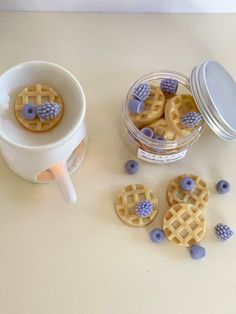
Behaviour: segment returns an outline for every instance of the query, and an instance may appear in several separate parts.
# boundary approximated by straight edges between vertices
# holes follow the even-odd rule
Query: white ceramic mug
[[[15,66],[3,73],[0,77],[0,141],[2,154],[9,167],[18,175],[30,181],[40,183],[39,174],[47,170],[57,182],[66,201],[73,204],[76,200],[76,194],[67,169],[67,161],[70,157],[72,153],[86,138],[86,132],[84,122],[86,107],[86,100],[81,86],[77,79],[67,70],[60,66],[50,62],[38,61],[30,61]],[[14,111],[14,104],[17,94],[27,86],[36,84],[36,83],[48,85],[56,90],[64,100],[64,114],[62,119],[56,127],[48,132],[40,133],[31,132],[23,128],[16,119]]]

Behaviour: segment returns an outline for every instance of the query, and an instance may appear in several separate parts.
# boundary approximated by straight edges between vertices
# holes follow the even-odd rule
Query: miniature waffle
[[[195,206],[190,204],[183,203],[179,203],[171,207],[166,213],[164,217],[163,224],[163,229],[166,236],[170,241],[180,246],[188,246],[193,245],[197,243],[204,237],[206,230],[206,223],[203,215],[201,210]]]
[[[186,128],[182,127],[181,122],[181,117],[188,112],[194,111],[198,112],[198,110],[193,98],[191,95],[178,95],[176,96],[171,98],[167,100],[166,106],[165,109],[165,116],[168,127],[174,132],[180,136],[186,136],[193,132],[193,128]]]
[[[190,174],[184,174],[186,175],[181,175],[175,178],[170,182],[168,187],[167,190],[167,200],[170,206],[172,206],[178,203],[188,203],[193,205],[200,209],[201,209],[205,208],[208,202],[209,196],[209,191],[205,182],[200,177]],[[195,184],[195,186],[193,190],[189,191],[185,191],[180,188],[179,184],[180,182],[184,177],[189,177],[193,179]]]
[[[163,115],[164,111],[165,103],[165,97],[163,93],[160,88],[160,87],[152,85],[151,85],[149,98],[145,100],[144,112],[140,113],[141,114],[130,113],[131,118],[134,124],[139,128],[141,128],[149,124],[153,121],[159,118]]]
[[[137,227],[141,227],[146,225],[152,222],[156,216],[158,211],[158,200],[154,195],[151,189],[141,184],[131,184],[122,189],[118,195],[116,201],[115,206],[115,210],[120,220],[124,223],[131,226]],[[136,207],[137,203],[144,200],[147,200],[153,202],[153,211],[151,215],[147,217],[140,217],[136,215]]]
[[[46,85],[37,84],[25,88],[18,94],[16,99],[15,106],[15,114],[18,121],[22,126],[31,131],[36,132],[44,132],[50,130],[56,126],[60,121],[63,115],[64,107],[63,101],[60,95],[52,88]],[[31,103],[37,106],[42,105],[43,103],[48,101],[55,102],[60,106],[61,110],[60,114],[56,117],[54,119],[50,120],[41,121],[39,117],[37,117],[33,120],[26,120],[22,115],[22,109],[26,103]]]
[[[147,126],[153,129],[154,135],[158,135],[162,136],[165,140],[170,140],[168,141],[176,140],[178,137],[173,131],[168,128],[166,121],[164,118],[163,118],[156,120],[152,122],[152,123]]]

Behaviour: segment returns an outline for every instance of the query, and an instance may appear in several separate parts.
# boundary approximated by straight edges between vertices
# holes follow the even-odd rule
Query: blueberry
[[[224,194],[230,191],[230,183],[228,181],[224,180],[221,180],[217,183],[216,188],[216,189],[219,194]]]
[[[23,119],[30,120],[34,120],[36,117],[36,106],[33,105],[33,104],[27,103],[29,104],[25,104],[22,110],[22,116],[25,118]]]
[[[143,112],[144,108],[144,102],[134,98],[133,98],[129,100],[128,107],[129,112],[138,114],[142,112]]]
[[[139,164],[134,160],[128,160],[125,164],[125,169],[127,173],[132,174],[136,173],[139,169]]]
[[[196,260],[205,257],[206,254],[205,249],[205,248],[199,245],[193,245],[190,249],[190,254],[192,258]]]
[[[151,138],[153,137],[153,130],[152,129],[148,127],[145,127],[141,129],[140,132],[144,135]]]
[[[150,233],[150,238],[153,242],[158,243],[160,243],[165,237],[163,230],[159,229],[160,228],[157,228],[153,229]]]
[[[184,177],[180,182],[179,185],[182,190],[186,191],[190,191],[194,189],[195,185],[194,180],[192,178],[188,177]]]

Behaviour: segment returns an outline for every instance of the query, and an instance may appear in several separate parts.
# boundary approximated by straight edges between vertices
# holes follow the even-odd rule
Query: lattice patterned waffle
[[[154,195],[151,189],[141,184],[131,184],[122,189],[119,193],[116,200],[115,206],[115,210],[118,216],[122,222],[128,225],[136,227],[141,227],[146,225],[152,222],[156,216],[158,211],[158,200]],[[137,203],[144,200],[147,200],[153,202],[153,211],[151,215],[147,217],[140,217],[136,215],[136,207]]]
[[[166,236],[170,241],[180,246],[188,246],[193,245],[199,242],[204,237],[206,230],[206,223],[203,215],[201,210],[195,206],[190,204],[183,203],[179,203],[171,207],[166,213],[164,217],[163,224],[163,229]]]
[[[160,88],[160,87],[152,85],[151,85],[149,98],[145,100],[144,112],[140,113],[141,114],[130,113],[131,118],[134,124],[139,128],[141,128],[147,125],[153,121],[159,118],[163,115],[164,111],[165,103],[165,97],[163,93]]]
[[[175,140],[178,138],[178,134],[177,136],[173,131],[168,128],[166,121],[164,118],[162,118],[157,120],[156,120],[149,124],[148,127],[152,128],[154,135],[158,135],[162,136],[165,140],[171,140],[169,141]]]
[[[193,132],[193,128],[186,128],[182,127],[181,122],[181,117],[187,113],[193,111],[198,112],[198,110],[193,98],[191,95],[178,95],[174,97],[173,97],[167,101],[165,108],[165,116],[168,127],[174,132],[180,136],[186,136]]]
[[[200,209],[201,209],[205,208],[208,202],[209,198],[209,191],[207,187],[207,185],[204,180],[203,181],[200,177],[190,174],[185,174],[179,176],[175,178],[170,182],[168,187],[167,190],[167,200],[170,206],[173,206],[174,204],[181,203],[188,203],[194,205]],[[193,179],[195,184],[195,186],[193,190],[189,191],[185,191],[180,188],[179,184],[180,182],[184,177],[189,177]]]
[[[15,114],[17,119],[22,126],[31,131],[36,132],[44,132],[50,130],[56,126],[60,121],[63,115],[64,109],[64,105],[63,100],[59,94],[52,88],[46,85],[36,84],[31,86],[24,88],[17,96],[15,103]],[[38,106],[44,103],[49,101],[58,103],[61,109],[60,113],[55,119],[42,121],[37,117],[35,120],[26,120],[22,115],[22,110],[25,104],[30,103]]]

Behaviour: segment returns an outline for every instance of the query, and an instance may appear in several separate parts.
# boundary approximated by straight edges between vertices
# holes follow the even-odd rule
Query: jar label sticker
[[[168,155],[161,155],[149,153],[139,148],[138,149],[137,154],[137,158],[141,159],[150,163],[157,164],[162,164],[175,162],[185,157],[187,150],[185,150],[181,152]]]

